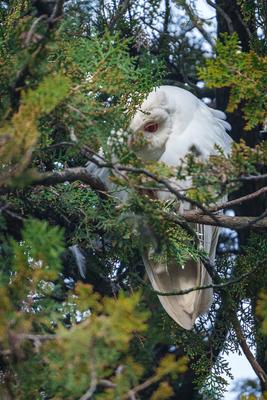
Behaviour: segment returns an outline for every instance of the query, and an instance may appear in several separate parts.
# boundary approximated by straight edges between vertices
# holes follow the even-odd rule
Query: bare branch
[[[31,186],[42,185],[46,186],[60,184],[59,183],[80,181],[87,184],[94,190],[98,192],[103,193],[107,192],[107,188],[105,186],[102,181],[93,176],[89,174],[87,168],[80,167],[65,169],[62,171],[52,171],[37,175],[34,179],[30,184]],[[12,187],[6,186],[2,186],[0,189],[0,196],[16,190]]]
[[[209,34],[205,29],[203,26],[203,20],[197,15],[196,14],[190,5],[185,1],[183,1],[182,4],[191,21],[194,26],[200,33],[203,37],[210,45],[213,49],[214,43],[214,41]]]
[[[97,378],[95,368],[92,369],[91,378],[91,385],[89,389],[84,394],[80,399],[81,400],[87,400],[91,399],[92,395],[95,393],[97,386]]]
[[[51,335],[32,334],[28,334],[23,333],[15,335],[15,337],[21,340],[29,340],[34,342],[37,341],[44,341],[55,340],[57,337],[57,335]]]
[[[234,330],[236,334],[239,344],[243,351],[250,364],[258,377],[265,391],[267,390],[267,376],[265,372],[258,362],[257,361],[250,349],[246,341],[246,339],[243,333],[242,328],[239,321],[237,317],[235,316],[234,320],[232,321]]]
[[[130,399],[130,400],[134,399],[136,394],[143,390],[144,390],[150,386],[158,381],[158,377],[154,376],[153,376],[149,378],[144,382],[138,385],[129,391],[124,398],[126,399]]]
[[[266,186],[254,192],[241,197],[224,203],[220,205],[210,208],[209,209],[210,212],[214,212],[234,206],[251,200],[262,195],[262,194],[267,193],[267,186]]]
[[[216,215],[216,222],[211,218],[207,215],[200,215],[198,211],[189,211],[182,215],[184,219],[188,222],[198,223],[206,225],[218,226],[223,227],[230,228],[235,230],[239,230],[248,228],[253,226],[253,228],[258,229],[267,229],[267,217],[266,219],[267,212],[265,212],[260,216],[256,218],[252,217],[236,217],[220,215]],[[171,215],[170,218],[174,218]]]
[[[106,191],[107,189],[104,184],[100,180],[89,174],[87,169],[83,167],[76,167],[74,168],[65,169],[62,171],[58,171],[48,172],[40,175],[34,181],[34,185],[52,185],[60,183],[69,182],[73,182],[79,180],[89,185],[94,189],[98,191]]]
[[[224,11],[222,7],[220,7],[217,3],[213,3],[211,0],[207,0],[207,3],[212,7],[215,9],[216,9],[217,13],[221,15],[225,20],[227,24],[228,30],[231,35],[234,33],[234,29],[232,20],[228,14]]]
[[[243,182],[258,181],[267,181],[267,174],[264,174],[260,175],[253,175],[241,176],[233,180],[231,180],[231,182],[235,182],[239,181]]]
[[[105,387],[111,388],[115,388],[116,386],[117,385],[112,382],[106,379],[100,379],[98,383],[100,384],[98,385],[101,385]]]
[[[27,35],[25,42],[25,46],[27,47],[29,46],[34,35],[35,30],[40,21],[47,18],[47,16],[45,15],[41,15],[39,18],[35,19]]]
[[[130,0],[121,0],[119,3],[117,11],[113,16],[109,24],[109,29],[112,30],[115,26],[117,22],[126,12],[129,6],[130,2]]]
[[[92,348],[92,353],[90,357],[90,363],[91,379],[91,383],[89,388],[79,400],[87,400],[91,399],[97,388],[98,382],[97,374],[96,370],[94,349],[94,342]]]
[[[254,268],[238,277],[224,281],[223,282],[206,285],[189,288],[184,290],[168,292],[162,292],[154,290],[152,291],[156,294],[162,296],[169,296],[178,295],[176,296],[184,295],[190,293],[194,291],[203,290],[212,288],[214,289],[218,289],[225,288],[225,287],[233,285],[240,282],[244,279],[249,276],[256,271],[259,267],[260,266],[267,261],[267,259],[264,259],[257,263]],[[215,280],[218,280],[218,276],[217,279]]]

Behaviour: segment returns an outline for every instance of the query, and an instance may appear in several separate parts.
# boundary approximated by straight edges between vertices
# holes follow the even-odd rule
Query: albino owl
[[[220,111],[211,109],[191,93],[181,88],[168,86],[161,86],[151,92],[133,118],[129,127],[132,133],[132,138],[138,133],[142,132],[147,142],[137,154],[145,161],[160,161],[170,166],[178,166],[189,151],[194,151],[203,160],[208,160],[209,156],[215,153],[215,144],[219,145],[227,155],[230,151],[232,140],[225,130],[230,130],[230,126],[225,120],[225,114]],[[182,290],[211,283],[211,278],[201,262],[190,260],[183,267],[174,260],[165,264],[153,261],[149,251],[145,251],[142,256],[146,271],[154,289],[161,292],[170,292]],[[192,329],[196,318],[208,310],[212,301],[212,289],[205,289],[178,296],[158,296],[161,303],[168,314],[180,325],[186,329]],[[219,230],[215,227],[196,224],[193,227],[201,238],[201,244],[213,263],[214,260]],[[97,173],[98,177],[103,180],[108,187],[113,186],[109,179],[109,171],[105,169],[99,170],[90,163],[88,167],[90,173]],[[171,181],[176,188],[185,189],[191,185],[190,177],[185,181]],[[162,201],[174,196],[167,192],[159,192],[158,196]],[[180,211],[189,210],[191,205],[187,203],[181,205]]]

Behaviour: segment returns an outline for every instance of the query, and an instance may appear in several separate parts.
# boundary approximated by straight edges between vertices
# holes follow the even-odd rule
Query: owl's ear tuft
[[[156,91],[156,95],[157,105],[160,106],[166,106],[167,102],[167,97],[165,92],[161,90],[162,91]]]
[[[149,109],[152,105],[152,108],[165,108],[168,101],[167,96],[165,92],[159,88],[154,89],[149,95],[145,104]]]

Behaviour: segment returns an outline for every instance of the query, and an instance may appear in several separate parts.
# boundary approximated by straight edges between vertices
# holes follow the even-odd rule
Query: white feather
[[[86,259],[85,257],[79,248],[79,246],[77,245],[73,245],[69,247],[69,249],[73,256],[78,267],[79,272],[82,278],[86,279]]]
[[[151,92],[131,122],[130,127],[134,136],[138,131],[143,131],[148,143],[138,153],[146,161],[157,160],[171,166],[178,166],[192,148],[196,149],[201,159],[207,160],[211,154],[215,154],[215,144],[221,147],[226,154],[230,152],[232,140],[225,131],[231,128],[225,120],[225,114],[218,110],[211,109],[191,93],[180,88],[168,86],[162,86]],[[149,278],[154,289],[161,292],[169,292],[178,291],[209,284],[212,280],[203,265],[190,259],[185,266],[178,265],[174,260],[165,265],[154,261],[149,251],[143,253],[144,264]],[[193,291],[185,295],[159,296],[159,300],[168,314],[180,325],[186,329],[192,329],[197,316],[207,311],[212,301],[212,289]],[[219,231],[218,227],[205,226],[197,224],[194,228],[198,234],[202,236],[202,246],[213,262],[214,260]],[[156,133],[145,132],[145,125],[150,122],[157,123],[159,128]],[[192,184],[188,178],[186,181],[173,181],[174,186],[184,189]],[[158,195],[160,199],[165,200],[173,195],[163,192]],[[180,211],[191,209],[189,204],[181,204]],[[101,177],[108,181],[108,172],[104,170]]]

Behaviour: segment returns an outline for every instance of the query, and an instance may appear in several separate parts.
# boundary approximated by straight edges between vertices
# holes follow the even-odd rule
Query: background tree
[[[0,147],[1,241],[0,388],[3,399],[169,399],[221,399],[226,387],[221,373],[231,374],[230,367],[223,358],[223,353],[237,351],[240,345],[259,378],[262,392],[267,391],[266,364],[266,260],[267,256],[266,219],[266,148],[265,139],[267,68],[266,47],[267,11],[264,1],[206,1],[215,11],[219,39],[216,44],[211,23],[200,16],[195,2],[177,1],[115,2],[92,1],[17,0],[0,3],[1,17],[1,108]],[[129,121],[149,91],[155,86],[165,83],[184,87],[222,110],[227,109],[235,144],[230,159],[220,151],[205,165],[192,154],[187,157],[182,170],[173,171],[157,163],[145,165],[123,142],[119,144],[114,134],[112,149],[117,154],[119,165],[112,164],[107,139],[112,132],[127,128]],[[167,252],[183,261],[190,255],[199,256],[186,229],[188,222],[215,224],[236,229],[238,236],[223,233],[216,266],[205,264],[213,278],[215,299],[209,315],[200,317],[192,333],[184,331],[164,313],[153,290],[147,284],[140,254],[143,242],[157,247],[162,258]],[[202,212],[194,211],[178,217],[173,211],[173,204],[163,204],[144,194],[139,187],[155,190],[168,182],[172,175],[181,179],[188,175],[192,176],[193,188],[187,195],[189,201],[202,205]],[[130,193],[129,202],[119,206],[113,193],[108,193],[103,183],[90,174],[84,165],[100,147],[104,146],[104,158],[100,164],[121,173],[113,180]],[[214,199],[230,191],[230,202],[222,208],[234,209],[237,216],[214,216]],[[251,350],[254,345],[257,349],[255,358]]]

